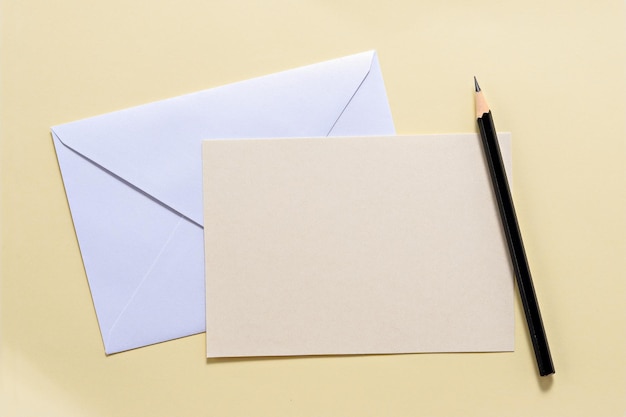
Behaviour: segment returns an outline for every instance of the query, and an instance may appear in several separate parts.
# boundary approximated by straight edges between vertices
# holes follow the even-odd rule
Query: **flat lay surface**
[[[626,3],[618,1],[579,2],[531,0],[522,3],[322,0],[290,1],[81,1],[3,0],[0,4],[0,158],[1,192],[0,361],[0,415],[5,416],[331,416],[623,416],[626,412],[626,186]],[[519,296],[514,292],[515,352],[280,357],[272,358],[207,359],[204,333],[106,356],[60,170],[50,127],[106,113],[375,49],[398,135],[476,133],[473,75],[477,77],[488,100],[498,131],[512,132],[513,197],[556,371],[554,376],[539,378]]]

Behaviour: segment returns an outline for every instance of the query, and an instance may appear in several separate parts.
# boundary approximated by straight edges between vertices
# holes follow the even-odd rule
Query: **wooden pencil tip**
[[[479,85],[475,76],[474,77],[475,87],[475,91],[478,92],[482,91],[481,90]]]

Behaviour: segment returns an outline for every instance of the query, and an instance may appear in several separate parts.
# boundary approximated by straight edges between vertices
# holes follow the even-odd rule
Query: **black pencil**
[[[503,163],[491,112],[483,94],[475,78],[474,77],[477,121],[490,174],[503,225],[518,286],[540,375],[545,376],[555,372],[536,296],[528,263],[525,252]]]

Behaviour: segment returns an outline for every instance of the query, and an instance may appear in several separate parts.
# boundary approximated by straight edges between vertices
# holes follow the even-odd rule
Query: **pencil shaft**
[[[527,260],[505,171],[500,151],[491,111],[481,115],[477,120],[490,173],[496,198],[499,208],[513,266],[536,358],[540,375],[544,376],[554,373],[554,368],[538,304],[535,293],[529,266]]]

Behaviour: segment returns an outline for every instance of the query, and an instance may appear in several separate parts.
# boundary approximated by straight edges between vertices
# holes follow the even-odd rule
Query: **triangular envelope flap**
[[[383,79],[377,56],[374,55],[370,71],[337,122],[333,127],[328,136],[348,136],[361,135],[365,136],[384,135],[395,135],[395,131],[392,120],[393,120],[386,93]]]
[[[326,136],[332,128],[369,72],[375,53],[372,51],[236,83],[54,127],[53,131],[64,144],[176,211],[197,223],[202,225],[202,168],[200,147],[202,139],[221,138],[290,137],[299,136]]]
[[[203,237],[203,230],[190,222],[181,221],[162,251],[161,255],[157,257],[148,277],[137,287],[133,295],[114,323],[103,336],[107,353],[114,353],[198,333],[205,331],[205,303]]]
[[[184,219],[109,175],[66,147],[53,135],[54,142],[90,288],[107,354],[168,339],[173,334],[178,337],[204,331],[204,290],[202,228]],[[154,320],[162,318],[163,314],[186,321],[183,326],[164,319],[160,328],[155,330]],[[145,300],[145,292],[161,291],[153,300]],[[142,320],[137,320],[136,310],[143,312]],[[134,325],[135,331],[127,330]],[[125,323],[130,320],[138,323]],[[195,330],[189,333],[190,326]],[[148,327],[152,332],[146,334]],[[163,278],[169,276],[169,281]]]

